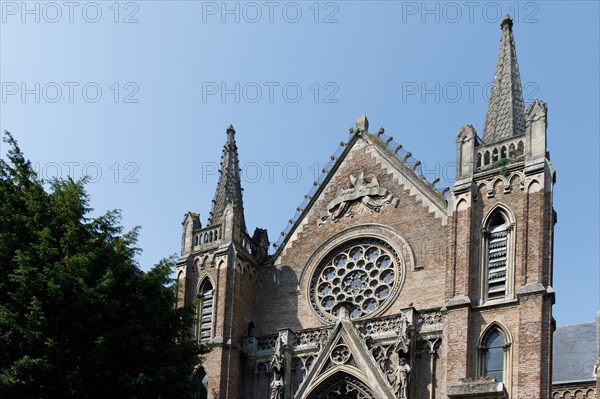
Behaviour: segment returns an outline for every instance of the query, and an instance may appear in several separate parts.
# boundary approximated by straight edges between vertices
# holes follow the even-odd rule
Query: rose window
[[[340,310],[338,305],[343,302],[348,304],[350,318],[354,319],[364,317],[373,313],[398,292],[402,280],[401,263],[396,253],[391,246],[381,240],[373,238],[354,239],[340,246],[330,253],[317,267],[311,280],[310,298],[314,308],[320,315],[329,318],[338,317]]]

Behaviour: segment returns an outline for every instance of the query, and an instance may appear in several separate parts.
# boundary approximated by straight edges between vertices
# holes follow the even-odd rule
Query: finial
[[[369,123],[367,118],[364,114],[357,117],[356,122],[356,128],[362,131],[367,132],[368,132]]]
[[[235,130],[232,124],[230,124],[227,128],[226,132],[228,136],[228,140],[233,141],[235,133]]]
[[[500,25],[503,30],[506,28],[504,27],[508,27],[508,29],[512,31],[513,21],[508,13],[504,15],[503,20]]]

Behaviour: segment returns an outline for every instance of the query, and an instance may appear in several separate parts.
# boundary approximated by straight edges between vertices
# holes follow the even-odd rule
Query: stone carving
[[[408,333],[408,328],[409,322],[406,315],[403,314],[400,319],[400,324],[398,330],[398,335],[396,340],[394,344],[394,352],[398,353],[402,352],[408,355],[409,345],[410,343]]]
[[[404,358],[400,358],[397,366],[394,371],[395,377],[394,386],[394,390],[395,394],[398,399],[408,399],[408,392],[409,376],[411,369]]]
[[[331,219],[334,223],[343,217],[352,217],[354,213],[351,208],[353,204],[360,202],[362,205],[358,212],[361,213],[367,208],[374,212],[379,212],[384,205],[389,204],[397,207],[398,199],[392,196],[386,188],[380,187],[377,179],[374,175],[369,179],[365,178],[364,172],[362,170],[358,177],[351,175],[347,186],[343,186],[339,188],[335,199],[330,202],[327,206],[327,213],[320,217],[319,225],[323,224],[327,219]]]
[[[349,349],[346,345],[342,344],[340,344],[333,349],[331,353],[330,358],[334,363],[339,364],[344,364],[350,359],[351,353]]]
[[[257,351],[263,351],[268,350],[275,347],[277,337],[278,336],[274,335],[273,336],[263,337],[257,339]]]
[[[283,367],[284,355],[284,344],[283,340],[280,335],[275,342],[275,350],[273,356],[269,365],[269,371],[275,371],[277,375],[277,373],[281,373]]]
[[[307,345],[311,344],[316,345],[320,348],[327,339],[332,329],[313,329],[311,330],[305,330],[297,332],[294,336],[294,346]]]
[[[442,316],[441,312],[437,311],[433,312],[431,312],[419,314],[418,318],[417,323],[419,329],[425,326],[431,325],[438,324],[442,323]]]
[[[273,372],[273,378],[270,387],[270,399],[283,399],[283,395],[285,388],[285,384],[283,378],[284,352],[287,345],[281,334],[280,334],[275,341],[275,347],[274,352],[268,367],[269,372]]]
[[[308,356],[303,356],[295,358],[300,362],[300,365],[302,373],[302,380],[305,380],[304,379],[312,367],[316,358],[316,355],[306,355]]]
[[[409,355],[411,342],[411,323],[408,315],[403,312],[400,316],[367,322],[362,329],[363,333],[368,332],[371,334],[367,339],[366,343],[372,358],[379,367],[382,373],[387,376],[387,381],[398,399],[408,399],[408,375],[410,372],[410,367],[406,359]],[[393,330],[396,334],[395,338],[392,342],[387,334],[377,340],[372,337]]]
[[[344,302],[350,302],[349,315],[351,319],[363,318],[385,308],[400,290],[401,282],[404,277],[404,266],[394,249],[387,243],[380,239],[369,237],[364,237],[351,240],[335,248],[323,259],[315,269],[311,278],[309,297],[310,302],[317,313],[324,318],[333,319],[340,317],[340,305]]]
[[[331,378],[322,384],[319,389],[312,393],[309,397],[309,399],[336,399],[345,398],[368,399],[375,399],[376,397],[368,386],[361,381],[350,375],[343,373],[342,375]]]
[[[270,385],[270,399],[283,399],[284,392],[285,386],[284,387],[284,382],[279,373],[275,372],[273,380]]]
[[[359,330],[365,335],[371,335],[378,334],[390,331],[397,331],[400,327],[401,321],[403,317],[408,317],[403,314],[399,316],[385,317],[367,321],[363,324],[359,326]]]

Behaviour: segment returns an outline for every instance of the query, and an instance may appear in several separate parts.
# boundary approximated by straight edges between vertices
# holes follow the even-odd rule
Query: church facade
[[[179,304],[197,303],[197,323],[193,332],[196,340],[215,344],[194,377],[199,381],[198,398],[266,399],[319,399],[550,398],[552,393],[552,348],[554,292],[552,286],[553,229],[557,217],[553,209],[554,170],[546,147],[547,105],[537,99],[525,108],[510,17],[506,16],[501,25],[500,53],[481,139],[471,124],[460,129],[456,137],[456,180],[451,189],[439,190],[419,173],[419,163],[382,129],[372,132],[365,116],[358,117],[349,142],[344,143],[313,195],[308,197],[271,255],[267,230],[257,229],[250,236],[245,223],[235,131],[230,125],[223,151],[221,172],[208,223],[203,227],[198,214],[189,212],[183,222],[182,247],[176,270]]]

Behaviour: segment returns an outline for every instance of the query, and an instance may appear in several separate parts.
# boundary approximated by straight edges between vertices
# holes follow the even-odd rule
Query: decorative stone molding
[[[248,358],[255,360],[257,378],[262,379],[266,397],[279,395],[280,384],[278,374],[282,376],[285,395],[292,388],[292,397],[302,391],[305,395],[315,384],[321,387],[325,379],[342,370],[354,370],[369,375],[368,380],[376,381],[381,390],[377,397],[404,399],[408,399],[410,379],[409,374],[414,361],[413,356],[423,353],[430,353],[433,360],[437,354],[441,341],[442,312],[434,308],[419,314],[412,308],[402,310],[399,314],[352,322],[345,311],[346,318],[340,319],[335,326],[331,325],[292,332],[288,330],[281,330],[279,335],[245,338],[244,349]],[[289,365],[277,359],[290,357]]]
[[[395,207],[398,205],[398,199],[393,196],[386,188],[380,187],[377,177],[372,175],[370,179],[365,178],[365,174],[362,170],[358,177],[350,175],[348,184],[339,188],[336,195],[336,198],[327,205],[327,212],[320,217],[318,224],[320,226],[325,223],[328,219],[335,223],[344,217],[353,217],[355,213],[362,213],[368,209],[373,212],[379,212],[382,207],[389,204]]]
[[[441,331],[443,318],[442,312],[438,310],[439,311],[431,311],[423,313],[419,313],[417,317],[417,323],[416,328],[418,332],[422,332]]]
[[[340,309],[339,305],[343,302],[348,301],[352,303],[349,312],[352,319],[364,318],[374,313],[398,293],[404,279],[404,265],[393,247],[378,238],[365,237],[348,241],[332,251],[321,261],[311,277],[309,295],[310,302],[316,312],[323,318],[338,318]]]
[[[316,347],[321,347],[330,335],[331,329],[325,328],[316,329],[302,330],[298,332],[294,335],[293,346],[294,349],[299,349],[303,347],[309,346]]]
[[[510,193],[517,182],[518,184],[518,188],[522,191],[524,191],[526,182],[527,180],[525,174],[521,171],[515,171],[506,176],[499,175],[495,175],[489,179],[479,180],[477,187],[477,191],[480,191],[483,187],[488,198],[494,197],[496,193],[495,187],[498,182],[501,182],[503,185],[503,193]],[[474,197],[474,200],[477,200],[477,193]]]
[[[301,274],[299,286],[304,290],[311,309],[325,324],[337,319],[337,305],[344,300],[359,299],[350,311],[352,319],[359,320],[376,316],[389,308],[403,287],[406,270],[414,270],[416,262],[413,249],[405,239],[387,226],[372,224],[352,227],[337,234],[322,244],[309,258]],[[348,262],[343,265],[332,264],[345,250]],[[350,252],[360,247],[363,251],[359,259],[352,259]],[[330,268],[337,273],[343,273],[328,281]],[[359,274],[359,279],[350,281],[349,277],[354,277],[354,274]],[[331,295],[329,295],[327,283],[331,283]],[[333,303],[326,302],[330,297],[334,298]],[[369,260],[370,255],[375,256],[376,249],[378,256]],[[372,282],[378,286],[369,287]],[[373,247],[373,254],[369,252]]]
[[[506,399],[507,395],[503,383],[499,382],[498,383],[494,377],[477,377],[473,378],[469,378],[459,379],[458,382],[448,384],[447,391],[448,397],[451,399],[467,398],[480,399]]]

